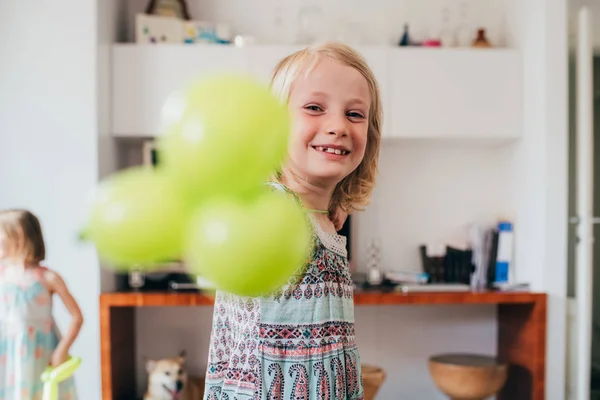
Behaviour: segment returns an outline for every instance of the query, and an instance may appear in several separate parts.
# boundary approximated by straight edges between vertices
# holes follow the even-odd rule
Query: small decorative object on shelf
[[[185,0],[150,0],[146,7],[145,13],[151,15],[179,18],[185,20],[191,20],[187,5]]]
[[[411,37],[410,36],[408,23],[404,25],[404,30],[401,38],[399,42],[399,46],[409,46],[413,45]]]
[[[184,40],[184,33],[182,21],[176,18],[141,14],[136,14],[136,42],[144,44],[173,43],[182,43]]]
[[[183,20],[179,18],[141,14],[136,14],[136,42],[148,44],[167,43],[185,43],[192,44],[196,43],[213,44],[230,44],[233,39],[233,35],[230,25],[223,23],[212,23],[207,21]]]
[[[190,38],[190,42],[197,43],[213,43],[216,39],[216,30],[213,24],[207,21],[190,21],[185,23],[188,25],[191,36]]]
[[[234,38],[233,42],[236,47],[245,47],[256,44],[256,39],[254,36],[248,35],[236,35]]]
[[[420,253],[424,272],[428,274],[430,279],[430,283],[441,283],[445,282],[444,271],[445,249],[443,249],[436,251],[429,246],[421,245],[420,248]]]
[[[456,45],[456,36],[455,32],[451,29],[450,18],[450,11],[447,7],[442,10],[442,18],[441,29],[439,33],[439,39],[443,47],[452,47]]]
[[[486,36],[486,32],[485,29],[481,28],[477,30],[477,35],[475,39],[473,40],[472,47],[488,48],[492,47]]]
[[[137,269],[130,271],[129,278],[129,284],[132,289],[137,290],[143,287],[145,282],[145,276],[143,271],[138,269]]]
[[[459,4],[459,22],[457,27],[455,36],[457,46],[464,47],[469,47],[472,43],[472,33],[473,31],[469,20],[468,9],[468,4],[464,1]]]
[[[370,285],[376,286],[381,284],[383,281],[383,274],[380,268],[381,259],[380,254],[380,246],[378,238],[375,238],[371,240],[368,252],[369,252],[368,270],[367,281]]]
[[[442,42],[438,39],[426,39],[428,40],[424,40],[421,44],[422,47],[440,47],[442,46]]]

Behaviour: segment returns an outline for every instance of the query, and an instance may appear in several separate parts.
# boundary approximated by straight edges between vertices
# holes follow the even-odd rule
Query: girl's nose
[[[348,130],[346,126],[346,121],[345,116],[343,117],[335,116],[330,119],[327,131],[329,135],[344,136],[348,135]]]
[[[341,129],[339,129],[329,130],[328,134],[342,137],[343,136],[347,136],[347,132],[345,130]]]

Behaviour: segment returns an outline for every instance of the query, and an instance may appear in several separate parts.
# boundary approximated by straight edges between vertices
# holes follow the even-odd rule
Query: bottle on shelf
[[[462,47],[469,47],[472,43],[473,35],[473,31],[472,26],[469,20],[468,7],[468,3],[464,1],[459,4],[459,22],[457,27],[455,36],[457,46]]]
[[[511,274],[513,267],[514,230],[513,225],[510,221],[500,221],[497,226],[498,234],[498,246],[495,271],[495,284],[507,284],[514,283],[514,273]]]
[[[486,36],[486,32],[484,28],[479,28],[477,31],[477,35],[475,39],[473,40],[472,45],[474,47],[487,48],[492,47]]]
[[[456,46],[456,36],[455,32],[451,29],[450,15],[450,11],[447,7],[442,10],[442,15],[441,28],[438,36],[442,46],[445,47],[451,47]]]

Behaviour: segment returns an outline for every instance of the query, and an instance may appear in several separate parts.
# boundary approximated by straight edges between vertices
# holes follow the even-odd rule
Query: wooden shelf
[[[498,339],[497,344],[499,358],[510,364],[509,377],[505,386],[497,396],[498,400],[543,400],[545,396],[545,383],[547,300],[546,294],[529,292],[478,292],[401,293],[377,291],[356,291],[354,303],[358,306],[389,305],[437,305],[488,304],[497,306]],[[214,298],[211,294],[195,293],[149,292],[101,293],[100,304],[101,353],[102,369],[102,400],[127,400],[135,398],[135,343],[136,339],[135,324],[135,310],[140,307],[181,306],[211,306],[214,302]]]
[[[425,293],[404,293],[376,291],[356,291],[355,296],[355,302],[356,306],[369,305],[432,305],[455,304],[532,304],[545,299],[546,294],[530,292],[497,292],[493,291],[475,292],[447,292]],[[114,293],[103,293],[100,300],[102,305],[108,307],[136,307],[159,306],[210,306],[215,301],[213,295],[202,293],[147,292],[116,292]]]
[[[540,300],[544,300],[546,295],[542,293],[524,292],[497,292],[493,291],[477,292],[447,292],[425,293],[415,293],[373,292],[365,291],[355,293],[355,305],[432,305],[455,304],[532,304]]]

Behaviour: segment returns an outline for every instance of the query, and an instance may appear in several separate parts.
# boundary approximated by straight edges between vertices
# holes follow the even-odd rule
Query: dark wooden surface
[[[354,297],[356,305],[399,305],[422,304],[426,305],[445,304],[533,304],[545,295],[540,293],[524,292],[497,292],[493,291],[475,292],[448,292],[426,293],[407,293],[372,291],[357,291]],[[213,305],[214,297],[209,294],[198,293],[152,292],[145,293],[141,292],[121,292],[119,293],[105,293],[101,295],[101,304],[110,307],[174,306],[194,306]]]
[[[541,400],[545,399],[546,334],[547,312],[546,296],[540,296],[539,300],[531,304],[520,305],[514,304],[500,304],[498,308],[498,356],[509,363],[509,374],[507,383],[497,398],[501,400],[526,399]]]

